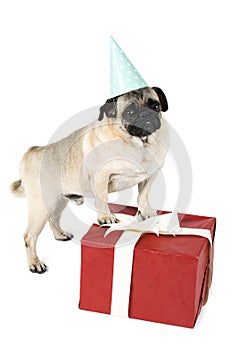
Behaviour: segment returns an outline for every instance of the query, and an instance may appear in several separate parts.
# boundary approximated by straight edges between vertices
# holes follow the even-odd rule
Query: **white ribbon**
[[[147,219],[143,221],[138,221],[136,217],[124,214],[118,214],[119,223],[112,224],[105,233],[105,236],[116,230],[125,230],[115,246],[114,257],[113,278],[112,293],[111,314],[117,316],[128,317],[128,309],[130,294],[130,290],[132,270],[134,248],[137,242],[143,233],[153,232],[157,235],[161,234],[166,235],[195,235],[204,237],[209,240],[210,246],[212,246],[212,239],[210,231],[206,229],[188,228],[184,227],[180,228],[179,221],[176,213],[169,213]],[[105,226],[110,226],[108,225],[102,225]]]
[[[208,239],[212,246],[212,237],[210,231],[206,229],[188,228],[180,227],[178,217],[176,213],[170,213],[161,215],[149,218],[143,221],[138,221],[138,217],[133,216],[124,214],[118,214],[119,222],[111,225],[107,224],[101,226],[110,226],[105,233],[104,237],[108,236],[112,231],[119,230],[136,232],[145,233],[154,233],[159,236],[159,234],[166,235],[171,235],[175,236],[180,235],[195,235],[204,237]],[[130,234],[132,235],[128,238],[134,241],[134,234]]]

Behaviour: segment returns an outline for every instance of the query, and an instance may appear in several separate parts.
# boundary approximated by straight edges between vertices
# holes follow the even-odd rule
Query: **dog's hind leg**
[[[69,201],[65,198],[60,198],[57,202],[54,210],[49,216],[48,220],[51,228],[54,234],[54,236],[56,240],[67,241],[71,239],[72,239],[73,235],[67,232],[64,232],[60,226],[60,220],[62,213],[68,202]]]
[[[35,204],[37,202],[29,203],[29,213],[28,226],[24,236],[25,243],[29,268],[31,272],[40,274],[46,271],[47,269],[46,265],[40,261],[37,255],[36,248],[37,240],[47,220],[47,215],[45,211],[41,205]]]

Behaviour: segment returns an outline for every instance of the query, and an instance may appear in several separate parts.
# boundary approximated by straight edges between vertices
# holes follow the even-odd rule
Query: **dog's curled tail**
[[[17,197],[25,197],[25,191],[23,186],[22,183],[21,179],[19,180],[18,180],[14,182],[10,185],[10,189],[13,195]]]

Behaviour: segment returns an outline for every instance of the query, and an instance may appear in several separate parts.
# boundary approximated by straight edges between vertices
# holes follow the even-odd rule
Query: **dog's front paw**
[[[56,240],[64,241],[68,241],[72,239],[73,238],[73,234],[66,232],[61,232],[63,233],[59,233],[59,235],[57,234],[55,238],[56,238]]]
[[[151,208],[146,208],[146,209],[141,211],[139,210],[137,214],[137,215],[140,221],[141,220],[145,220],[147,219],[158,215],[156,210]]]
[[[110,213],[108,214],[99,214],[98,216],[98,220],[99,224],[103,225],[104,224],[109,224],[118,223],[119,221],[115,216],[115,215]]]
[[[42,262],[38,260],[36,263],[32,264],[29,265],[29,268],[32,273],[36,273],[41,274],[47,271],[48,269],[46,265]]]

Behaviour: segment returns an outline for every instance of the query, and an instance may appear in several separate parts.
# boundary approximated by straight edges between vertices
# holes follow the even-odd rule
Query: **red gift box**
[[[212,278],[213,262],[213,247],[206,238],[195,236],[157,236],[153,234],[144,234],[137,242],[134,250],[130,292],[128,316],[133,318],[193,328],[203,305],[206,303]],[[114,257],[114,246],[122,234],[122,230],[115,231],[104,237],[107,227],[101,227],[94,224],[82,239],[81,244],[81,269],[80,292],[80,309],[110,314],[111,310]],[[181,227],[204,229],[209,230],[214,241],[216,218],[184,214],[178,214]],[[137,213],[137,208],[111,204],[110,208],[112,212],[133,215]]]

